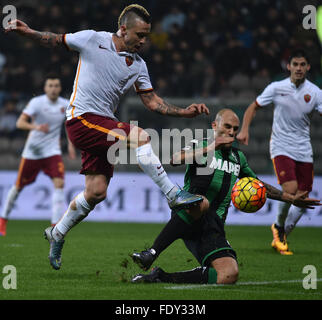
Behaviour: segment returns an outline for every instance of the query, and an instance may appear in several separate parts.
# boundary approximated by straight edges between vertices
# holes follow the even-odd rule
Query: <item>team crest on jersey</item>
[[[304,99],[306,103],[307,101],[307,103],[311,100],[311,96],[309,94],[305,94],[307,95],[304,95]]]
[[[133,58],[130,56],[126,56],[125,59],[127,66],[131,66],[133,63]]]
[[[63,107],[60,108],[61,113],[65,114],[63,113],[65,113],[65,108]]]
[[[122,128],[124,126],[123,123],[119,122],[118,124],[117,122],[117,128]]]

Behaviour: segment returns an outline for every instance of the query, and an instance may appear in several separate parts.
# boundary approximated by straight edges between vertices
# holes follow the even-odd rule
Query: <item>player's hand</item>
[[[207,115],[209,115],[209,110],[206,106],[205,104],[192,104],[185,109],[184,108],[184,113],[183,117],[188,118],[192,118],[204,113]]]
[[[29,26],[25,23],[23,21],[19,20],[15,19],[17,20],[13,20],[7,23],[9,24],[5,27],[5,33],[11,32],[13,31],[23,35],[24,34],[28,33],[30,30]]]
[[[293,195],[292,204],[298,207],[312,209],[314,209],[315,206],[319,206],[322,205],[322,204],[319,199],[309,198],[308,197],[307,198],[308,194],[307,190],[296,195]]]
[[[35,128],[35,130],[40,131],[46,133],[50,132],[49,131],[49,127],[48,124],[39,124],[41,125],[37,125]]]
[[[249,141],[249,133],[247,132],[240,131],[237,136],[238,137],[236,137],[239,142],[245,145],[248,145]]]

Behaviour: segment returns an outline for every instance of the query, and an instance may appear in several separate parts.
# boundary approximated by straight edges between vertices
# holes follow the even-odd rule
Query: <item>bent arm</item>
[[[35,130],[37,127],[37,125],[33,123],[30,122],[31,118],[27,115],[28,114],[22,113],[17,120],[16,125],[17,128],[23,130]]]
[[[249,105],[244,114],[243,119],[242,127],[239,134],[237,135],[237,139],[242,143],[247,145],[249,140],[249,127],[252,121],[255,116],[258,109],[260,108],[258,104],[254,101]]]
[[[178,166],[184,164],[192,163],[199,157],[201,157],[207,154],[208,152],[208,148],[206,147],[202,148],[201,148],[194,150],[183,150],[174,154],[173,155],[170,161],[170,165],[174,166]]]
[[[19,129],[24,130],[34,130],[41,131],[45,133],[47,133],[49,130],[48,124],[40,124],[38,125],[34,123],[30,122],[31,118],[30,116],[24,113],[22,113],[19,117],[16,123],[16,127]]]
[[[190,149],[184,149],[174,154],[171,159],[170,162],[171,165],[174,166],[185,164],[189,164],[194,162],[201,158],[209,155],[213,155],[213,151],[220,149],[223,145],[231,143],[234,141],[234,137],[224,137],[220,136],[215,138],[213,142],[204,147],[199,148],[195,149],[190,147]]]
[[[251,123],[256,114],[256,113],[259,108],[258,104],[255,101],[251,103],[247,109],[243,117],[242,131],[245,130],[249,131],[248,130]]]

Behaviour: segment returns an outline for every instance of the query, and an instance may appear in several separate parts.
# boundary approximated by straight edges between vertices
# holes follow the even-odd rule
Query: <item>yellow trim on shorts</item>
[[[113,136],[119,139],[119,140],[123,140],[123,141],[127,139],[127,137],[119,134],[111,130],[95,124],[93,124],[84,119],[83,117],[79,116],[76,118],[79,119],[82,123],[82,124],[91,129],[94,129],[99,131]]]

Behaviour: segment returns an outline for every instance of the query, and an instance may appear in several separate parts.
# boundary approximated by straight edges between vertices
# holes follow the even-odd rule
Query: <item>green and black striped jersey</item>
[[[228,150],[217,150],[192,164],[188,164],[186,168],[184,186],[185,190],[195,194],[199,194],[205,196],[208,200],[210,204],[210,213],[215,213],[225,222],[231,199],[231,191],[237,179],[244,177],[252,177],[256,178],[255,174],[249,166],[246,157],[241,151],[233,147]],[[201,141],[192,140],[189,146],[183,150],[202,148],[206,147],[208,143],[210,144],[209,138]]]

